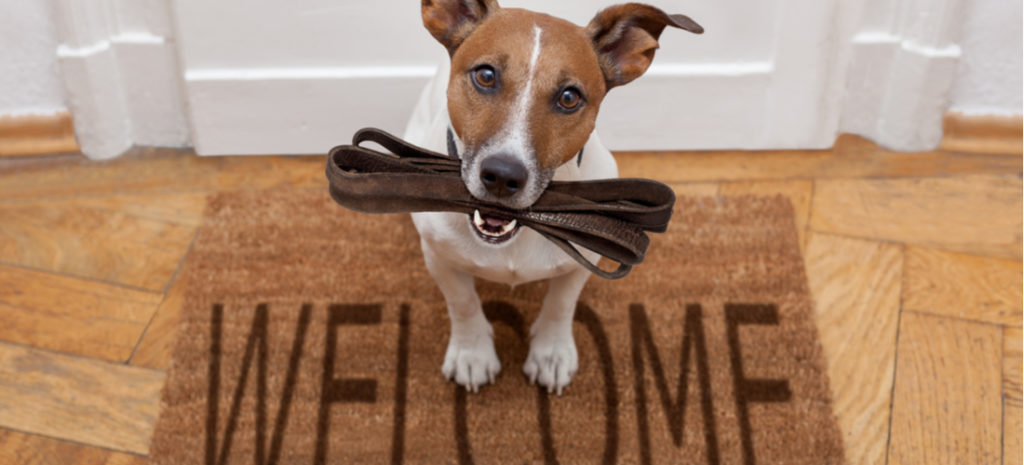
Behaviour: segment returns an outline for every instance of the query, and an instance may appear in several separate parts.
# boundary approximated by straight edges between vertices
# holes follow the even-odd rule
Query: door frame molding
[[[53,7],[57,36],[59,44],[56,51],[70,110],[74,119],[75,135],[83,153],[96,160],[116,157],[135,145],[166,146],[186,146],[189,142],[189,128],[184,109],[185,102],[180,91],[181,81],[167,3],[160,0],[51,0]]]
[[[890,149],[905,151],[927,150],[938,146],[943,136],[943,117],[948,109],[961,53],[959,44],[965,0],[897,0],[893,2],[865,0],[866,8],[883,8],[889,11],[888,23],[862,29],[850,39],[850,56],[845,88],[846,92],[839,131],[863,135]]]

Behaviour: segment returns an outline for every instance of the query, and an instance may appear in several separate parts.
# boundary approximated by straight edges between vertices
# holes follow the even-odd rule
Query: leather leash
[[[612,179],[568,182],[552,181],[536,203],[525,209],[517,210],[479,201],[468,192],[461,178],[461,160],[417,147],[379,129],[365,128],[354,134],[352,145],[336,146],[329,152],[326,169],[332,199],[346,208],[367,213],[456,212],[472,214],[474,210],[514,219],[545,237],[594,274],[607,279],[618,279],[627,275],[632,267],[642,262],[649,244],[648,232],[665,232],[671,217],[675,196],[671,188],[659,182],[645,179]],[[572,243],[598,253],[620,265],[615,271],[605,271],[586,259]],[[358,145],[367,141],[378,143],[392,153],[384,153]]]

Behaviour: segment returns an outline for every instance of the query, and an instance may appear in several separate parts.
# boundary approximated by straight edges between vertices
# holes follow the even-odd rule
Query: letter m
[[[650,323],[643,305],[633,304],[629,308],[631,341],[636,397],[636,407],[641,463],[651,464],[650,434],[648,421],[644,353],[646,351],[654,376],[654,380],[673,440],[677,448],[682,446],[688,387],[688,378],[692,347],[696,350],[697,377],[701,393],[701,402],[708,464],[719,464],[719,459],[711,394],[707,352],[701,306],[696,304],[687,305],[686,310],[678,378],[674,400],[672,395],[659,352],[654,341]]]

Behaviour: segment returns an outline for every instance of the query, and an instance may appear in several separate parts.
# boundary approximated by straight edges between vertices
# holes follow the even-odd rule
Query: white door
[[[421,26],[418,2],[391,0],[217,0],[173,0],[176,38],[193,141],[199,154],[323,153],[332,146],[348,141],[356,129],[371,125],[401,134],[420,89],[446,54]],[[608,94],[597,125],[605,143],[615,150],[748,148],[752,149],[821,148],[830,146],[846,118],[863,119],[866,110],[852,113],[849,109],[892,99],[885,92],[854,100],[846,109],[849,61],[861,56],[852,38],[859,37],[873,50],[882,50],[887,68],[861,70],[856,79],[873,80],[901,62],[896,51],[902,44],[900,19],[910,5],[925,13],[958,4],[960,0],[696,0],[688,1],[649,0],[667,12],[687,14],[705,27],[706,33],[699,36],[675,29],[665,30],[654,64],[644,77]],[[502,6],[527,8],[559,16],[584,26],[601,7],[620,2],[504,0]]]

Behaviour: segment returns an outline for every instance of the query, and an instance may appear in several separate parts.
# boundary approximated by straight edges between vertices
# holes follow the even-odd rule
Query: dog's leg
[[[457,270],[438,258],[425,242],[422,246],[427,269],[438,285],[445,298],[450,319],[451,333],[442,368],[443,375],[448,379],[453,379],[469,391],[477,392],[481,386],[494,381],[501,368],[493,343],[493,330],[483,313],[472,275]]]
[[[578,355],[572,332],[573,318],[578,298],[590,274],[586,269],[580,268],[570,273],[552,278],[538,317],[531,327],[531,338],[530,349],[524,367],[524,372],[531,382],[538,382],[550,392],[556,392],[560,395],[578,369]]]

